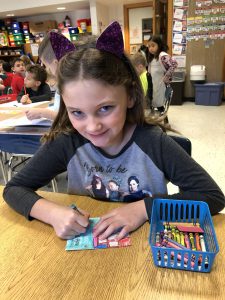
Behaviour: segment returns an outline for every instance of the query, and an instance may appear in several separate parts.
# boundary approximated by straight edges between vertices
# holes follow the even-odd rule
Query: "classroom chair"
[[[0,150],[0,166],[4,182],[5,185],[7,182],[7,176],[5,168],[5,153]]]
[[[169,122],[168,117],[168,111],[170,106],[171,100],[172,102],[173,90],[172,88],[169,84],[166,88],[165,95],[164,109],[163,112],[161,112],[154,108],[151,109],[150,114],[153,119],[160,123],[162,122],[163,124],[168,126]]]
[[[9,135],[1,135],[0,142],[1,156],[4,152],[8,158],[3,161],[2,156],[0,163],[5,183],[12,178],[13,173],[16,173],[20,167],[21,167],[31,158],[41,145],[40,141],[41,135],[36,135],[28,134],[30,135],[22,134],[13,134]],[[51,182],[53,192],[58,192],[58,189],[56,179],[53,179]]]
[[[191,157],[192,151],[192,146],[191,142],[187,137],[175,135],[169,135],[172,139],[178,143]]]

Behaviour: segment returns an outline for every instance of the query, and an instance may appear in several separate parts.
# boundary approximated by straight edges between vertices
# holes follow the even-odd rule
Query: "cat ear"
[[[58,61],[67,53],[75,50],[75,48],[74,44],[67,39],[64,35],[52,31],[51,33],[50,31],[50,39],[51,45],[53,49],[55,55]]]
[[[119,23],[115,21],[116,22],[111,23],[101,34],[98,39],[96,44],[96,48],[99,50],[103,50],[104,51],[109,52],[121,58],[124,53],[124,45],[122,32]]]

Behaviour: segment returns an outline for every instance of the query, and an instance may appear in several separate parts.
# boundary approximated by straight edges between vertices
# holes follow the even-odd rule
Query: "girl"
[[[60,238],[69,239],[87,230],[89,213],[82,210],[82,216],[70,207],[64,207],[40,197],[35,191],[46,184],[58,174],[67,170],[68,174],[68,190],[69,194],[89,195],[87,188],[92,183],[93,175],[100,177],[104,185],[114,178],[118,178],[120,182],[119,191],[129,193],[128,178],[134,176],[139,179],[139,189],[150,191],[152,197],[135,199],[136,201],[113,210],[102,216],[94,231],[94,235],[104,239],[116,230],[119,230],[118,240],[140,226],[150,217],[153,198],[192,199],[208,202],[212,215],[224,208],[225,200],[221,190],[209,175],[178,145],[157,126],[151,124],[144,116],[143,102],[144,97],[140,81],[130,61],[124,53],[122,32],[118,23],[114,22],[102,33],[96,44],[96,48],[88,48],[68,53],[60,61],[58,71],[58,87],[63,100],[60,105],[59,112],[49,133],[45,138],[46,142],[29,162],[6,186],[4,192],[4,198],[9,205],[28,219],[36,218],[53,226],[56,233]],[[179,186],[181,193],[168,196],[166,184],[168,180]],[[110,197],[103,200],[110,201]]]
[[[43,64],[45,65],[47,73],[51,76],[56,79],[56,73],[58,65],[59,60],[68,52],[75,50],[75,46],[63,35],[56,32],[52,31],[48,32],[40,45],[38,50],[38,54]],[[42,118],[46,118],[52,120],[56,117],[59,109],[60,100],[60,96],[56,90],[54,97],[54,104],[52,108],[30,108],[25,111],[26,116],[30,120]]]
[[[163,112],[164,110],[165,95],[166,87],[172,80],[172,76],[174,71],[177,66],[176,60],[170,57],[171,56],[165,52],[168,50],[168,46],[163,43],[162,39],[158,36],[152,36],[148,42],[148,51],[149,49],[148,60],[149,64],[148,67],[148,71],[151,75],[153,88],[152,103],[153,108],[157,108],[158,112]]]

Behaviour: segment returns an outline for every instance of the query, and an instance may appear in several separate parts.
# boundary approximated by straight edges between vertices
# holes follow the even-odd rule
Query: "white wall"
[[[153,9],[149,7],[142,7],[144,8],[139,8],[129,9],[129,30],[130,40],[130,44],[141,44],[143,43],[142,38],[142,19],[152,18],[153,16]]]
[[[71,18],[72,25],[73,27],[77,27],[77,20],[79,19],[88,18],[92,17],[90,15],[90,10],[88,9],[82,9],[74,11],[61,13],[50,14],[34,16],[19,18],[16,19],[20,22],[31,21],[35,22],[39,21],[54,20],[58,23],[62,23],[67,15]]]
[[[7,1],[3,0],[0,0],[0,6],[1,12],[7,11],[11,11],[25,9],[39,7],[53,5],[57,4],[62,5],[68,3],[72,3],[75,1],[71,0],[37,0],[39,1],[24,0],[18,1],[20,0],[11,0]],[[77,0],[74,2],[83,2],[83,0]]]

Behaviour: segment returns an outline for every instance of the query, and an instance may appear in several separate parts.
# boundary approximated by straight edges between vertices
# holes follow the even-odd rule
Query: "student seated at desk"
[[[48,74],[56,79],[56,73],[58,65],[59,60],[68,52],[75,50],[75,46],[63,35],[52,31],[47,33],[47,34],[39,46],[38,53],[40,59],[45,66]],[[51,120],[54,120],[58,112],[60,104],[60,96],[57,89],[54,96],[54,104],[52,108],[30,108],[25,112],[28,119],[32,120],[44,117]]]
[[[46,82],[47,77],[47,73],[45,69],[41,66],[37,64],[35,65],[29,65],[27,66],[26,75],[24,80],[24,84],[25,86],[19,94],[17,98],[17,101],[22,103],[23,104],[27,104],[44,101],[50,101],[51,99],[51,91],[49,86]]]
[[[23,62],[20,58],[15,58],[12,62],[12,64],[13,76],[11,84],[12,84],[12,88],[13,94],[19,94],[24,86],[24,82],[25,72],[26,71],[25,66]]]
[[[5,92],[3,93],[7,94],[11,89],[13,76],[14,76],[12,72],[11,71],[11,66],[9,62],[4,62],[2,65],[3,73],[5,76],[4,80],[3,78],[3,83],[5,87]]]
[[[150,218],[153,199],[158,198],[182,199],[204,201],[208,203],[211,213],[216,214],[225,207],[225,199],[223,193],[209,174],[152,120],[151,116],[145,117],[143,105],[144,99],[143,90],[137,74],[129,59],[124,52],[122,31],[118,22],[113,22],[100,36],[95,47],[73,51],[65,55],[60,61],[58,69],[58,85],[62,100],[58,114],[49,132],[45,137],[45,143],[20,172],[15,175],[7,184],[4,190],[4,199],[10,206],[29,220],[35,218],[52,226],[59,238],[68,239],[85,232],[89,222],[89,213],[81,210],[82,214],[68,206],[64,206],[50,201],[41,197],[36,191],[49,182],[58,174],[68,171],[68,194],[91,196],[103,201],[119,201],[124,202],[128,199],[127,195],[135,193],[135,197],[130,197],[134,202],[119,207],[102,216],[94,231],[94,235],[104,239],[111,235],[114,231],[119,230],[119,239],[139,227]],[[169,195],[167,189],[168,180],[179,187],[179,193]],[[117,192],[110,199],[110,195],[113,190]],[[114,182],[114,188],[110,183]]]

